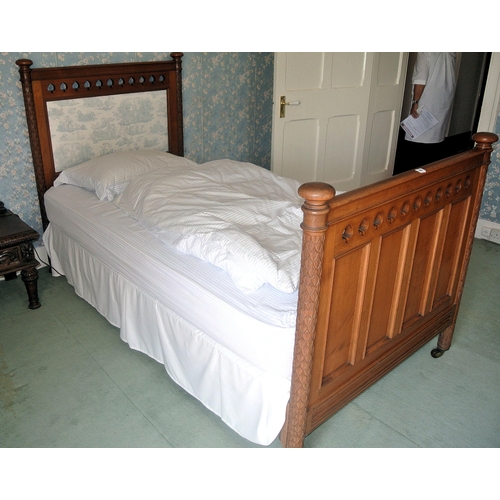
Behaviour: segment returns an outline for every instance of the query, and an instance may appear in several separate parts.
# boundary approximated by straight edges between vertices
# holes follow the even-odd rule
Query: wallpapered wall
[[[183,59],[184,122],[185,130],[185,152],[187,157],[198,162],[227,157],[242,161],[249,161],[270,169],[272,96],[273,88],[273,67],[274,59],[272,53],[186,53]],[[15,61],[20,58],[28,57],[34,61],[34,67],[158,60],[168,58],[168,52],[155,53],[0,53],[0,199],[29,224],[41,233],[41,225],[22,95],[17,67]],[[500,224],[500,147],[497,143],[493,153],[485,188],[480,218]],[[500,135],[500,112],[499,108],[495,132]]]
[[[270,168],[273,74],[274,57],[272,53],[186,53],[183,59],[183,95],[185,142],[185,156],[199,163],[221,158],[230,158],[241,161],[246,161]],[[0,53],[0,200],[41,234],[42,228],[38,205],[23,99],[16,60],[22,58],[33,59],[33,67],[44,67],[160,60],[169,59],[169,52],[153,53],[30,53]]]
[[[491,156],[491,163],[488,171],[479,218],[500,224],[500,140],[494,145],[494,149]],[[494,132],[500,137],[500,104],[496,114],[497,118]]]

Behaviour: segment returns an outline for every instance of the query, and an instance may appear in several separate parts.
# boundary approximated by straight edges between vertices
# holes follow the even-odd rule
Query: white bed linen
[[[239,291],[223,271],[194,257],[186,255],[166,246],[111,203],[98,200],[95,194],[74,186],[65,186],[50,189],[46,194],[45,203],[51,224],[44,234],[44,241],[54,267],[64,273],[77,292],[120,329],[120,336],[133,348],[141,351],[165,365],[167,372],[177,383],[222,418],[228,425],[245,438],[262,445],[270,444],[277,436],[284,422],[286,405],[289,396],[295,325],[296,294],[283,294],[267,284],[249,295]]]
[[[303,215],[301,210],[302,200],[297,193],[300,183],[295,180],[279,177],[265,169],[252,164],[225,159],[188,167],[182,164],[176,169],[171,168],[166,176],[163,169],[156,169],[135,177],[114,203],[145,226],[157,237],[185,253],[198,257],[227,271],[236,285],[244,291],[253,291],[268,283],[286,293],[294,292],[298,287],[300,267],[302,232],[300,226]]]

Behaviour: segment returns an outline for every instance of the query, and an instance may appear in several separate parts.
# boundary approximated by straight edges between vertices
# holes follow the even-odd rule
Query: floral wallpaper
[[[186,53],[183,59],[183,91],[185,156],[199,163],[222,158],[247,161],[270,169],[273,78],[274,53]],[[33,67],[44,67],[158,60],[169,59],[169,52],[143,53],[130,52],[120,53],[37,53],[9,52],[0,54],[0,200],[41,234],[42,230],[22,93],[16,60],[22,58],[33,59]]]
[[[494,145],[494,149],[491,156],[491,162],[488,171],[479,218],[500,224],[500,140]],[[500,104],[497,113],[497,118],[494,132],[500,137]]]
[[[183,85],[185,140],[185,156],[197,162],[203,162],[226,157],[241,161],[248,161],[270,169],[273,75],[273,53],[186,53],[183,59]],[[170,52],[142,53],[31,53],[0,53],[0,200],[40,233],[42,229],[39,211],[21,88],[16,60],[20,58],[31,58],[35,67],[160,60],[168,58]],[[480,215],[482,219],[500,223],[500,146],[496,144],[486,183]],[[496,133],[500,135],[500,115],[496,124]]]

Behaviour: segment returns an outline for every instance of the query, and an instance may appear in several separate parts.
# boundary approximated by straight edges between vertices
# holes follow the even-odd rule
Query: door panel
[[[377,72],[377,86],[397,86],[401,81],[402,77],[406,74],[402,75],[402,53],[388,53],[378,53],[379,60]]]
[[[379,181],[389,177],[393,174],[399,127],[399,120],[404,92],[407,61],[407,53],[375,53],[374,58],[374,65],[376,69],[370,91],[370,101],[368,113],[368,129],[366,142],[364,148],[365,155],[361,174],[360,185],[366,185]]]
[[[332,117],[328,120],[325,157],[331,159],[331,161],[325,161],[324,166],[322,179],[327,182],[346,183],[354,179],[356,164],[356,148],[346,148],[343,146],[354,138],[355,143],[359,135],[360,123],[360,115],[346,115],[341,116]]]
[[[375,113],[372,120],[372,127],[370,135],[370,140],[368,148],[366,171],[365,172],[365,178],[370,178],[373,176],[382,174],[383,178],[392,175],[392,170],[390,164],[394,136],[393,132],[394,126],[394,110],[386,110]],[[390,169],[390,174],[386,175],[389,171]]]
[[[295,120],[285,123],[285,127],[283,133],[283,161],[287,166],[287,176],[296,179],[301,182],[307,182],[312,178],[317,178],[317,148],[319,124],[317,119],[306,119],[302,120]],[[295,148],[296,142],[301,142],[302,148]]]
[[[272,169],[276,174],[294,178],[301,182],[322,181],[333,184],[337,190],[349,190],[392,175],[398,127],[396,117],[400,117],[407,57],[406,53],[277,53],[275,57],[275,77],[272,155]],[[287,102],[293,104],[285,106],[285,116],[280,118],[280,96],[285,96]],[[313,133],[313,120],[316,127]]]
[[[313,90],[322,88],[324,63],[324,54],[319,52],[317,53],[286,53],[286,90]]]
[[[364,82],[366,65],[366,53],[332,53],[331,87],[335,88],[350,87],[362,87]]]

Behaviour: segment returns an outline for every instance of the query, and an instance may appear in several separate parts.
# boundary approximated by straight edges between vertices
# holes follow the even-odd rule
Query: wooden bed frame
[[[298,193],[304,198],[303,245],[291,394],[281,438],[284,447],[302,447],[306,435],[435,336],[439,335],[437,346],[431,353],[437,358],[450,348],[469,261],[492,145],[499,138],[491,133],[474,134],[476,145],[474,149],[410,172],[337,196],[333,187],[323,183],[310,183],[302,185]],[[44,194],[56,178],[46,103],[53,100],[165,89],[168,95],[169,152],[183,156],[181,53],[173,53],[170,61],[32,69],[30,60],[17,60],[20,71],[40,205],[44,228],[48,223],[43,201]]]
[[[169,152],[180,156],[184,156],[181,61],[182,53],[172,53],[170,61],[62,67],[31,69],[33,62],[28,59],[21,59],[17,61],[21,78],[30,141],[43,227],[46,228],[49,223],[44,206],[44,194],[52,185],[57,176],[50,133],[49,116],[47,106],[47,102],[82,98],[165,90],[167,99],[168,129]]]

